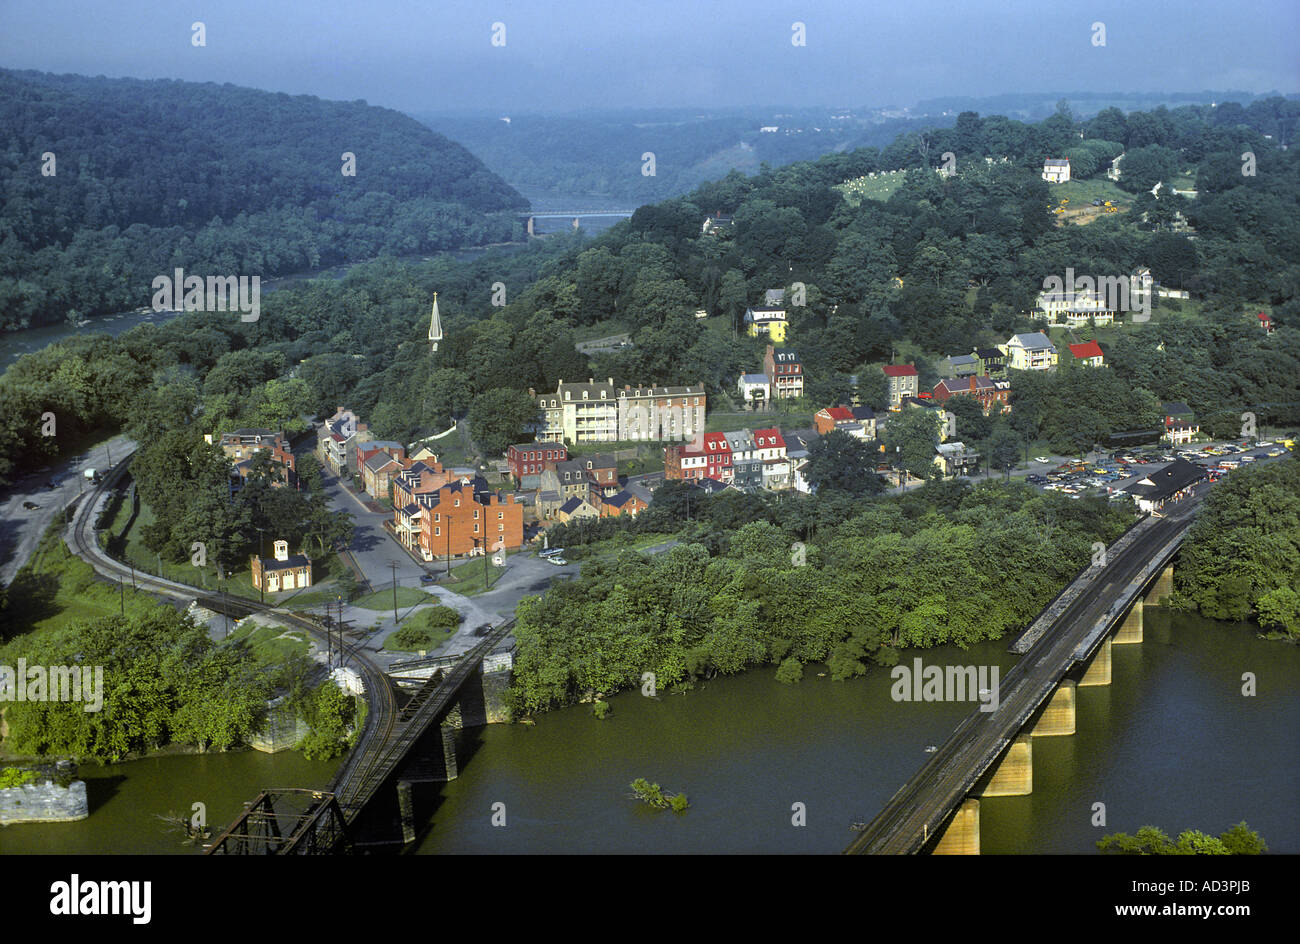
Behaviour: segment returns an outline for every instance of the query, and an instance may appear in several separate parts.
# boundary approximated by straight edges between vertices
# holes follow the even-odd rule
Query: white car
[[[568,562],[564,559],[560,557],[548,557],[544,559],[548,562],[557,566],[565,566]]]
[[[1047,457],[1035,457],[1034,461],[1038,463],[1044,463],[1046,464],[1052,461]]]

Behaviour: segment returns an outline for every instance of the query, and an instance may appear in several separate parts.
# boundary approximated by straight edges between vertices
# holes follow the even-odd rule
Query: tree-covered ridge
[[[357,102],[334,102],[209,83],[93,78],[0,70],[0,326],[17,327],[63,320],[72,309],[83,315],[147,304],[150,279],[180,265],[196,273],[273,275],[391,252],[415,253],[511,238],[517,222],[502,214],[527,208],[526,201],[464,148],[403,114]],[[356,155],[356,176],[342,174],[344,151]],[[54,176],[41,173],[47,152],[55,155]]]
[[[526,712],[562,705],[592,692],[608,693],[640,683],[643,672],[654,672],[658,688],[666,688],[716,673],[734,673],[756,664],[780,664],[785,678],[797,678],[802,663],[825,662],[836,680],[865,673],[869,662],[894,665],[900,648],[954,643],[965,646],[1023,628],[1088,561],[1093,540],[1112,541],[1132,519],[1101,501],[1072,502],[1023,487],[995,484],[929,486],[913,494],[863,504],[846,496],[730,496],[695,501],[695,519],[705,519],[710,546],[693,542],[649,557],[627,550],[614,559],[585,561],[580,578],[556,583],[544,596],[525,598],[517,608],[517,651],[512,695],[516,709]],[[678,508],[661,507],[658,499],[647,513],[660,528],[673,522]],[[792,542],[808,537],[803,555],[792,554]]]
[[[1300,463],[1293,456],[1261,467],[1236,471],[1215,486],[1183,548],[1175,575],[1179,603],[1191,606],[1212,619],[1255,620],[1264,628],[1284,633],[1291,640],[1300,639]]]

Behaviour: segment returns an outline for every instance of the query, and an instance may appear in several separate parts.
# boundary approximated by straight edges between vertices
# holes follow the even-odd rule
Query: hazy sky
[[[1300,91],[1300,1],[1206,2],[1202,0],[970,0],[966,2],[846,0],[450,0],[198,0],[0,1],[0,66],[97,75],[213,81],[378,104],[418,113],[478,109],[495,112],[572,111],[586,108],[767,105],[877,106],[951,95],[984,95],[1022,91]],[[206,48],[191,45],[191,23],[206,24]],[[492,45],[493,23],[505,24],[505,46]],[[791,42],[796,21],[806,25],[806,46]],[[1105,47],[1093,45],[1093,23],[1105,24]]]

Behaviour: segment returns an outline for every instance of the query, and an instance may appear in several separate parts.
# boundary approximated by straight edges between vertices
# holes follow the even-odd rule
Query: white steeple
[[[440,320],[437,299],[437,294],[435,291],[434,295],[428,339],[431,344],[431,352],[436,352],[439,342],[443,336]]]

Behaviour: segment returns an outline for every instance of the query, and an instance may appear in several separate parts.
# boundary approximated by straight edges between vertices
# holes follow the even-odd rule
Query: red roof
[[[1260,321],[1266,321],[1270,320],[1268,314],[1264,312],[1260,312],[1257,316]]]
[[[882,368],[886,376],[916,376],[918,372],[914,365],[906,364],[908,365],[887,365]]]
[[[760,448],[776,448],[785,449],[786,445],[780,432],[779,428],[764,429],[754,430],[753,435]]]
[[[730,452],[731,448],[724,433],[706,433],[704,436],[704,446],[706,452]]]
[[[830,418],[837,421],[853,421],[854,417],[850,409],[844,406],[837,406],[825,408],[820,412],[824,413]]]
[[[1103,353],[1099,345],[1095,340],[1090,342],[1077,344],[1070,344],[1069,347],[1074,357],[1081,359],[1096,357],[1102,357]]]

